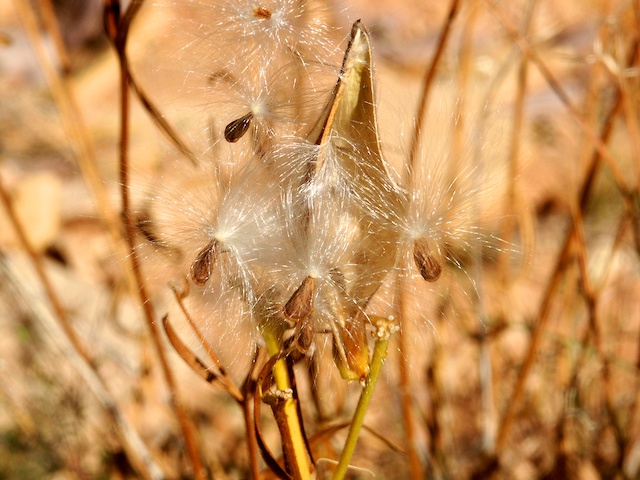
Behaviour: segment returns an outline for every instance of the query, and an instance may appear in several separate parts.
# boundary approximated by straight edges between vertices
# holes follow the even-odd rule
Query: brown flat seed
[[[285,305],[284,309],[284,313],[286,317],[293,321],[298,321],[309,317],[313,311],[314,305],[315,290],[316,282],[314,277],[307,276]]]
[[[199,252],[191,267],[191,278],[195,284],[201,286],[205,285],[211,275],[214,263],[215,263],[215,258],[217,247],[217,240],[212,240],[208,245]]]
[[[424,279],[429,282],[435,282],[441,274],[442,268],[438,261],[430,252],[427,241],[423,236],[415,241],[414,246],[414,261]]]
[[[271,18],[271,12],[267,9],[263,7],[258,7],[254,9],[254,16],[258,18],[265,19],[267,20]]]
[[[234,143],[244,136],[248,130],[254,114],[250,112],[245,115],[231,122],[225,127],[224,134],[225,140],[230,143]]]
[[[314,333],[313,326],[311,321],[304,321],[299,329],[298,328],[296,339],[296,343],[298,350],[302,353],[307,353],[311,346],[313,339]]]

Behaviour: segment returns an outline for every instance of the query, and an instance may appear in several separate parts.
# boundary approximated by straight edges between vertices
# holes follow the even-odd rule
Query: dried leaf
[[[163,325],[168,338],[174,349],[193,371],[209,383],[212,383],[221,379],[216,373],[210,371],[198,357],[184,344],[168,321],[168,314],[163,319]]]

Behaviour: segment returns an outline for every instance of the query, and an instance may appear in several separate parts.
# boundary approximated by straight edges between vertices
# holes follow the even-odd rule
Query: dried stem
[[[219,359],[192,318],[185,306],[183,300],[183,296],[178,290],[174,288],[173,291],[180,308],[185,316],[191,328],[196,334],[200,343],[205,349],[209,357],[214,363],[219,373],[218,377],[225,388],[232,397],[241,404],[244,403],[243,395],[233,382],[233,380],[228,376],[224,367]]]
[[[378,378],[387,355],[389,341],[391,333],[397,331],[397,326],[393,324],[392,320],[378,319],[376,327],[376,340],[371,361],[368,375],[351,423],[346,442],[337,466],[333,476],[333,480],[340,480],[344,478],[355,449],[368,407],[371,401]]]
[[[572,244],[576,234],[575,226],[572,220],[558,255],[554,269],[548,282],[539,308],[538,321],[535,327],[525,359],[519,370],[519,374],[511,397],[507,403],[506,409],[498,429],[497,442],[496,448],[499,453],[506,439],[506,435],[513,421],[516,409],[523,392],[525,383],[535,360],[543,333],[550,316],[552,299],[560,283],[562,274],[567,264]],[[578,207],[582,212],[585,208],[602,163],[601,149],[596,149],[589,163],[585,177],[581,185],[578,196]],[[600,143],[606,142],[611,134],[615,118],[619,113],[622,106],[622,102],[619,92],[616,99],[607,116],[600,133]],[[635,61],[636,43],[635,40],[630,53],[634,56],[627,63],[631,64]]]
[[[152,480],[164,480],[165,476],[135,429],[121,411],[107,385],[96,366],[92,358],[86,358],[77,348],[77,341],[69,337],[57,312],[53,314],[40,303],[32,300],[39,295],[32,291],[33,286],[25,280],[23,272],[18,272],[2,253],[0,253],[0,269],[3,273],[2,277],[15,291],[16,296],[21,300],[23,304],[33,311],[34,317],[40,322],[43,329],[54,341],[66,359],[80,375],[89,389],[112,419],[116,427],[116,431],[122,443],[123,448],[136,471],[142,478]]]
[[[0,199],[12,225],[24,250],[28,255],[34,267],[47,296],[65,334],[81,357],[86,361],[94,368],[96,367],[93,359],[77,335],[68,317],[67,313],[53,287],[45,270],[40,254],[36,251],[27,237],[27,235],[13,207],[12,201],[0,177]]]
[[[30,6],[30,2],[20,0],[15,2],[16,7],[28,35],[59,111],[64,128],[67,132],[83,177],[94,197],[101,217],[110,234],[112,242],[123,259],[126,255],[126,249],[120,234],[119,220],[109,203],[106,191],[97,166],[96,153],[91,137],[86,127],[71,84],[67,75],[60,75],[48,53],[39,30],[37,18]],[[55,39],[60,36],[55,18],[51,18],[49,0],[41,0],[45,24],[51,36]],[[60,61],[64,67],[65,60],[68,56],[60,40],[55,42]]]
[[[420,101],[415,118],[415,125],[412,136],[408,161],[406,167],[406,171],[409,182],[413,182],[413,176],[415,173],[415,165],[420,145],[420,140],[424,127],[424,122],[427,110],[430,91],[438,66],[446,47],[447,41],[450,35],[452,25],[458,13],[460,0],[452,0],[449,9],[444,25],[441,31],[439,39],[430,65],[425,74]]]
[[[425,419],[426,426],[429,434],[429,446],[430,460],[428,470],[431,478],[445,477],[449,477],[446,462],[445,463],[442,421],[441,415],[445,407],[441,393],[440,383],[437,377],[441,360],[441,348],[438,346],[434,346],[430,361],[425,372],[425,382],[427,390],[429,393],[429,413]]]
[[[119,60],[120,74],[120,146],[119,155],[120,189],[126,241],[129,248],[129,256],[134,277],[135,285],[154,348],[170,394],[170,400],[184,437],[188,454],[192,464],[194,477],[199,480],[204,480],[206,476],[201,460],[192,425],[178,396],[177,386],[162,343],[154,309],[147,292],[135,243],[136,224],[134,216],[131,211],[129,184],[128,144],[129,140],[129,92],[130,80],[126,54],[126,42],[130,25],[141,7],[144,0],[132,0],[123,17],[118,17],[119,5],[116,0],[106,0],[106,19],[107,31],[114,45]]]
[[[459,0],[452,0],[433,57],[424,77],[418,108],[415,115],[415,121],[408,158],[405,170],[405,183],[410,191],[414,186],[416,165],[421,136],[424,128],[424,123],[428,107],[429,95],[439,63],[444,53],[454,20],[459,10]],[[406,342],[405,327],[401,325],[398,335],[400,388],[402,401],[402,413],[407,441],[406,443],[412,478],[421,478],[423,469],[415,443],[415,437],[411,390],[408,372],[409,368],[409,362]],[[399,275],[396,278],[396,316],[403,323],[407,317],[407,310],[404,296],[407,288],[406,281],[403,276]]]
[[[198,166],[198,161],[196,155],[187,145],[173,128],[159,109],[136,80],[129,68],[130,76],[130,85],[141,103],[145,109],[149,114],[154,122],[158,127],[176,147],[194,166]]]
[[[406,445],[411,475],[411,479],[423,478],[423,468],[417,448],[415,436],[415,425],[413,407],[412,389],[409,374],[410,369],[407,342],[407,334],[406,330],[408,327],[405,316],[407,311],[406,301],[407,279],[401,275],[396,275],[396,312],[400,319],[400,327],[397,334],[398,347],[399,351],[398,361],[402,416],[406,439]]]
[[[259,359],[261,350],[256,348],[251,368],[242,386],[241,392],[243,397],[242,405],[245,424],[245,428],[247,437],[247,449],[249,454],[251,478],[257,480],[260,478],[260,473],[258,444],[256,428],[254,421],[255,416],[253,410],[254,396],[257,386],[254,377],[255,370]]]
[[[504,219],[502,223],[501,239],[508,244],[512,238],[515,221],[514,216],[518,209],[515,182],[519,175],[519,168],[520,146],[524,114],[525,97],[527,86],[528,67],[529,63],[527,56],[522,56],[519,63],[517,79],[517,87],[514,104],[513,125],[509,149],[507,183],[507,188],[505,196]],[[527,36],[535,8],[536,0],[528,0],[521,27],[521,34],[523,38]],[[500,278],[505,287],[509,279],[509,257],[505,252],[500,257]]]
[[[466,97],[473,66],[473,57],[474,25],[477,19],[479,9],[477,0],[467,2],[467,13],[461,34],[460,47],[458,53],[457,86],[456,98],[453,115],[453,133],[451,143],[451,154],[447,156],[449,160],[448,173],[448,182],[453,184],[461,171],[461,161],[464,157],[463,153],[463,149],[466,133],[464,114],[466,106]]]
[[[38,0],[39,7],[45,28],[51,36],[57,54],[60,61],[63,76],[67,76],[71,71],[71,62],[60,31],[53,6],[50,0]]]
[[[277,391],[285,393],[282,402],[273,403],[272,407],[280,432],[285,463],[289,472],[295,480],[309,480],[312,467],[303,428],[301,415],[299,415],[298,400],[293,393],[293,379],[290,374],[286,356],[277,360],[273,366],[272,372]],[[272,321],[266,321],[262,329],[262,334],[266,344],[268,353],[273,357],[282,356],[283,348],[281,342],[282,334]],[[263,399],[266,392],[262,392]]]
[[[522,51],[538,68],[552,90],[565,106],[578,126],[587,136],[598,153],[606,163],[610,170],[620,191],[626,196],[629,191],[625,177],[617,163],[613,157],[609,149],[597,134],[595,130],[587,123],[578,109],[573,103],[559,81],[555,77],[535,49],[525,37],[514,27],[501,10],[492,0],[485,0],[513,41],[519,46]]]

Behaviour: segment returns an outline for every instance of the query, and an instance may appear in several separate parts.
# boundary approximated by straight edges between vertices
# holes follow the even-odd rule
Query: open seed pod
[[[367,318],[363,311],[397,261],[399,234],[394,224],[406,204],[406,193],[394,182],[382,154],[378,131],[372,72],[371,49],[369,35],[359,21],[354,24],[337,84],[321,117],[308,136],[308,140],[321,148],[309,176],[309,182],[320,182],[330,171],[349,187],[347,205],[351,220],[355,225],[349,261],[335,267],[344,278],[344,290],[339,301],[334,303],[339,311],[333,312],[337,334],[334,330],[335,357],[343,377],[350,379],[364,379],[368,373]],[[317,202],[310,202],[308,218],[313,218]]]

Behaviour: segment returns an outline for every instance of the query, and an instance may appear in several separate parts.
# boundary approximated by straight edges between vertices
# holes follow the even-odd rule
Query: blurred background
[[[445,28],[451,28],[432,80],[419,145],[419,157],[440,175],[434,193],[459,184],[475,208],[458,214],[483,232],[482,243],[449,244],[454,257],[437,283],[406,286],[402,341],[395,339],[355,454],[353,478],[383,478],[640,479],[640,143],[638,47],[640,5],[638,1],[463,0],[459,2],[327,0],[321,4],[329,54],[305,103],[319,110],[334,84],[352,22],[358,19],[371,31],[383,150],[398,173],[407,160],[425,78]],[[121,239],[118,163],[120,85],[117,58],[103,31],[102,0],[0,0],[0,279],[0,479],[133,478],[158,470],[166,478],[189,478],[193,472],[137,296],[131,294],[127,249]],[[215,146],[232,99],[213,97],[189,83],[217,74],[204,57],[207,2],[145,1],[127,40],[132,71],[139,85],[186,144],[204,162],[219,153]],[[165,260],[173,245],[155,241],[147,227],[163,217],[152,200],[176,197],[202,174],[161,130],[137,97],[131,95],[130,157],[139,249],[147,288],[159,321],[169,311],[179,325],[176,301],[168,283],[181,275]],[[177,389],[195,429],[199,453],[214,478],[246,478],[249,473],[242,413],[228,393],[199,379],[166,344],[166,357],[177,378]],[[341,381],[334,373],[325,378],[301,375],[300,396],[308,434],[349,419],[361,387]],[[251,333],[225,318],[206,325],[207,337],[239,383],[248,370],[253,354]],[[318,449],[319,458],[334,458],[344,441],[344,430],[336,430]],[[373,308],[392,314],[394,285],[391,278]],[[277,428],[265,417],[262,433],[277,452]],[[131,450],[151,459],[142,470],[132,460]],[[206,296],[193,302],[194,312],[206,309]],[[326,385],[321,399],[312,400],[316,385]],[[198,353],[203,348],[194,337],[187,342]]]

